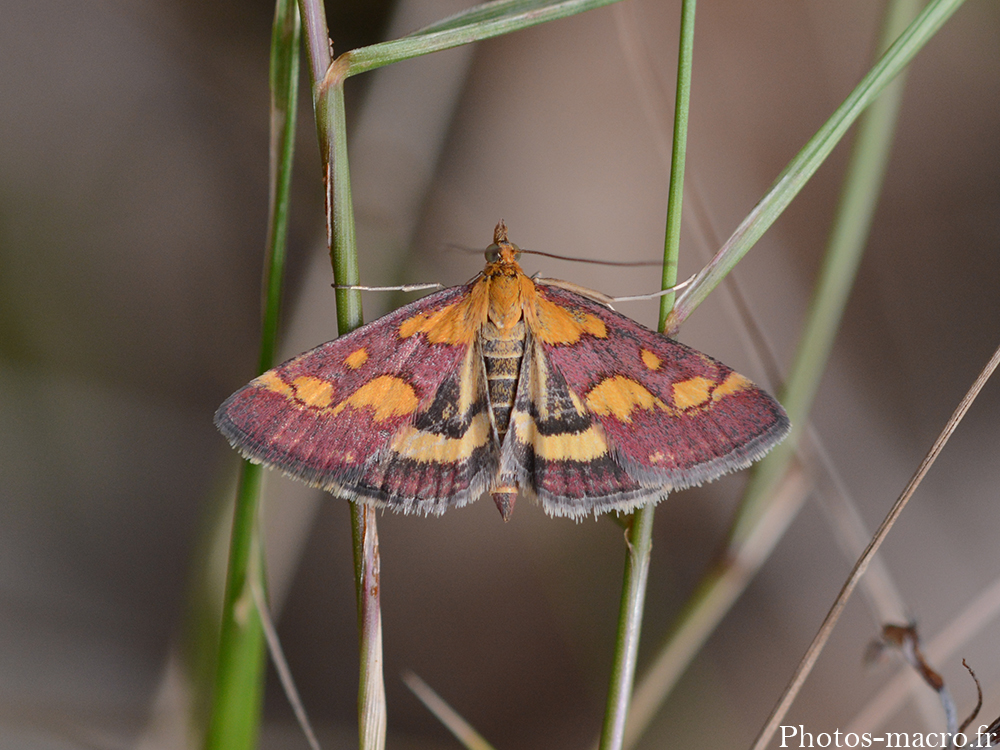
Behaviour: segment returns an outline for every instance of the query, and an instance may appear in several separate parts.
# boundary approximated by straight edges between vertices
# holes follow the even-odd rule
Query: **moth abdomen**
[[[503,331],[489,322],[484,325],[481,334],[481,344],[486,373],[488,397],[493,414],[500,444],[502,444],[509,426],[510,416],[514,403],[522,361],[524,355],[525,331],[524,321],[520,320],[515,326]]]

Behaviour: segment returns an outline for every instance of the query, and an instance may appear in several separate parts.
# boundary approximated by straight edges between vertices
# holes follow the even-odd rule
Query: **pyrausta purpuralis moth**
[[[651,331],[585,294],[526,276],[517,263],[519,248],[508,241],[503,221],[496,228],[484,271],[467,284],[430,294],[348,334],[294,358],[256,378],[225,401],[214,416],[217,427],[245,457],[349,499],[408,513],[439,514],[490,493],[506,521],[519,491],[538,502],[549,515],[578,518],[607,511],[626,511],[664,499],[670,491],[695,486],[751,465],[785,437],[790,423],[780,404],[746,378],[697,350]]]

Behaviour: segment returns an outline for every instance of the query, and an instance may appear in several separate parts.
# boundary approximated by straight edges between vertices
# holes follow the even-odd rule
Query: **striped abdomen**
[[[501,446],[509,426],[511,412],[513,408],[522,361],[524,355],[525,333],[524,320],[504,331],[487,321],[481,330],[481,343],[486,371],[488,394]]]

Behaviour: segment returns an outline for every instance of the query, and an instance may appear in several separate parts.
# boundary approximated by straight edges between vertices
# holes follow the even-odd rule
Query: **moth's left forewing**
[[[277,366],[232,395],[218,410],[215,424],[249,460],[270,465],[304,481],[352,499],[407,512],[434,513],[475,500],[495,473],[499,457],[489,424],[487,399],[475,327],[484,312],[474,284],[435,293],[357,330]]]
[[[790,425],[782,407],[768,394],[730,368],[700,352],[650,330],[592,300],[564,289],[537,285],[541,311],[538,323],[540,354],[599,427],[616,462],[634,482],[650,491],[657,488],[667,491],[697,485],[746,466],[761,457],[786,435]],[[546,324],[546,308],[551,321]]]

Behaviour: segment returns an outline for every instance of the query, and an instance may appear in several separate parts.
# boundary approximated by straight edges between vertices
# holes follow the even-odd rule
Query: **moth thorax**
[[[481,343],[486,372],[489,399],[499,439],[502,443],[508,428],[515,397],[522,360],[524,355],[525,329],[523,320],[510,328],[502,329],[490,322],[486,323],[481,330]]]
[[[521,295],[521,281],[516,273],[507,274],[496,274],[490,278],[488,320],[501,330],[513,328],[520,322],[522,314]]]

